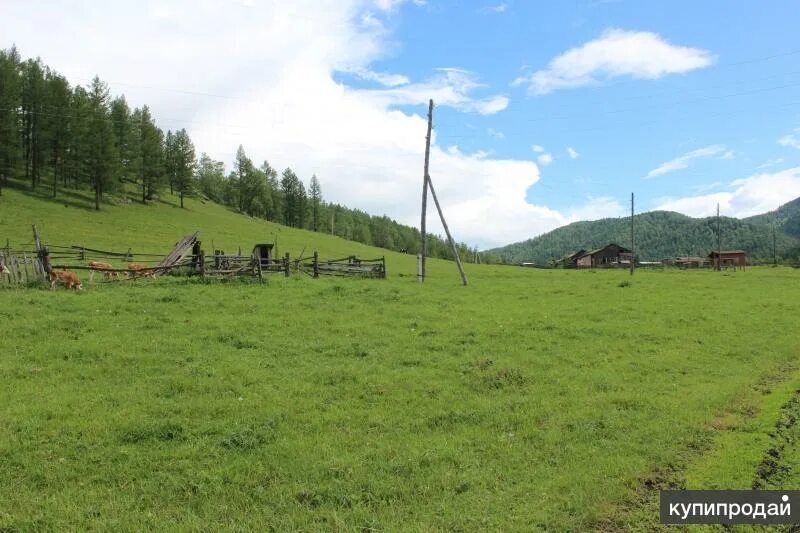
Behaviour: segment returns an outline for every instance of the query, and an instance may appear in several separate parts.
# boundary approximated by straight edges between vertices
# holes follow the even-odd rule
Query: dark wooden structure
[[[711,263],[710,259],[706,257],[694,256],[683,256],[675,258],[673,264],[680,268],[705,268],[710,267]]]
[[[573,268],[577,267],[577,258],[584,256],[587,252],[587,250],[581,249],[576,252],[567,255],[556,261],[556,265],[566,268]]]
[[[629,267],[633,258],[633,252],[629,249],[613,243],[611,243],[603,247],[592,251],[587,251],[575,258],[575,263],[578,268],[593,268],[616,267]]]
[[[349,256],[344,258],[331,260],[320,260],[318,252],[315,251],[312,257],[298,262],[298,268],[316,278],[322,275],[332,275],[383,278],[386,278],[386,268],[385,257],[374,259],[361,259],[355,256]]]
[[[721,252],[715,251],[711,252],[708,257],[712,265],[715,269],[726,268],[746,268],[747,260],[746,252],[742,250],[722,250]]]

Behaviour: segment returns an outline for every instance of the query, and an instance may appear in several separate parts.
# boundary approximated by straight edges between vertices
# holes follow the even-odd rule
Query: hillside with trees
[[[723,249],[741,249],[747,251],[750,261],[766,263],[773,261],[773,231],[774,227],[776,259],[780,262],[800,262],[800,197],[775,211],[742,219],[720,217],[721,243]],[[693,218],[674,212],[654,211],[634,216],[636,258],[640,261],[656,261],[688,255],[704,256],[717,247],[717,217]],[[580,249],[598,248],[611,242],[630,247],[630,217],[623,217],[573,223],[528,240],[488,251],[509,263],[530,262],[545,265]]]
[[[138,190],[135,200],[143,204],[155,202],[167,191],[177,197],[182,208],[186,197],[200,197],[222,204],[240,213],[293,227],[328,233],[365,244],[412,254],[419,251],[420,236],[417,229],[400,224],[386,216],[374,216],[362,211],[326,201],[320,179],[313,174],[307,184],[290,167],[280,171],[265,161],[257,164],[248,157],[243,146],[239,146],[229,172],[224,163],[197,151],[186,129],[163,132],[146,105],[131,109],[124,96],[112,97],[107,84],[96,76],[87,87],[71,85],[66,78],[37,59],[23,60],[16,48],[0,51],[0,197],[5,186],[21,187],[56,198],[76,190],[92,190],[94,209],[100,210],[104,203],[130,197],[130,190]],[[432,235],[428,245],[429,256],[451,260],[453,251],[442,238]],[[479,258],[477,251],[459,243],[459,253],[466,262]],[[486,254],[480,254],[481,261],[492,259]]]

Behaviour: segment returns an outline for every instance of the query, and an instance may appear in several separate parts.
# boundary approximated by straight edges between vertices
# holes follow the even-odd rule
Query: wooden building
[[[745,268],[747,261],[746,252],[741,250],[722,250],[721,252],[713,251],[710,253],[708,257],[711,263],[714,268],[723,268],[734,267]]]
[[[580,268],[615,267],[628,267],[633,259],[633,254],[631,250],[616,244],[612,243],[602,248],[596,250],[585,252],[580,256],[576,258],[576,266]]]

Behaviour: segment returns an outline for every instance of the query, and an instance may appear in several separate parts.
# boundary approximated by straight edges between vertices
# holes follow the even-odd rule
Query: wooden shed
[[[745,268],[747,261],[746,252],[741,250],[722,250],[721,252],[713,251],[708,256],[714,268],[738,267]]]
[[[270,243],[264,244],[256,244],[253,249],[252,255],[254,260],[259,261],[263,267],[272,264],[274,260],[273,255],[273,251],[274,245]]]
[[[576,266],[580,268],[615,267],[629,266],[633,258],[633,254],[631,250],[614,243],[611,243],[603,247],[592,251],[586,252],[582,255],[576,258]]]

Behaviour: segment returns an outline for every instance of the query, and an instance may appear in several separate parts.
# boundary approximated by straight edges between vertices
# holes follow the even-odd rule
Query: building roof
[[[597,254],[598,253],[605,250],[610,247],[615,246],[618,248],[621,253],[632,253],[632,250],[626,248],[619,245],[615,243],[610,243],[605,246],[594,250],[585,251],[582,255],[575,257],[575,259]]]

